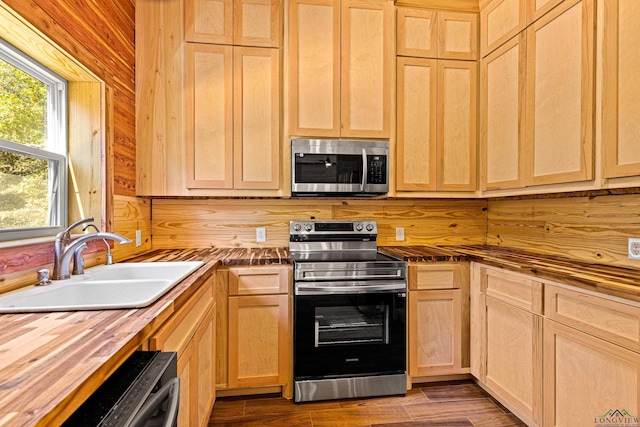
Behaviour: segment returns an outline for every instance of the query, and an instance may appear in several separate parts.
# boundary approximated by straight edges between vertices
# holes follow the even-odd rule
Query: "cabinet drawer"
[[[182,355],[200,323],[214,303],[213,279],[210,279],[207,283],[200,288],[179,311],[168,320],[150,340],[150,350],[175,351],[178,353],[178,358]]]
[[[640,351],[640,308],[630,305],[577,291],[570,290],[554,286],[547,285],[545,292],[545,310],[547,317],[564,324],[636,351]]]
[[[543,284],[523,276],[496,269],[488,268],[482,268],[481,281],[481,290],[487,295],[499,300],[531,312],[539,314],[543,314]]]
[[[439,264],[415,264],[409,265],[408,271],[409,277],[409,289],[414,290],[445,289],[456,289],[460,288],[462,284],[468,281],[468,269],[465,268],[466,264],[441,263]]]
[[[290,280],[291,270],[290,266],[282,266],[278,267],[256,267],[234,268],[229,268],[229,295],[253,295],[276,294],[283,294],[288,293]]]

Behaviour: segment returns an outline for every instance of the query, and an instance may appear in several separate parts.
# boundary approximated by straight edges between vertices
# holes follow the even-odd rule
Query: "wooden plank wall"
[[[505,199],[488,201],[488,219],[487,244],[526,249],[552,254],[559,254],[590,262],[595,262],[640,268],[640,261],[629,260],[627,256],[627,237],[640,237],[640,194],[625,194],[623,195],[595,195],[579,197],[547,198],[524,200]]]
[[[304,199],[154,199],[152,203],[153,218],[152,222],[153,248],[262,247],[288,246],[290,220],[319,219],[376,219],[379,230],[378,245],[405,245],[428,244],[452,245],[457,244],[484,244],[486,229],[486,200],[344,200]],[[266,227],[267,241],[263,243],[256,243],[255,227]],[[395,241],[395,227],[405,227],[405,240],[401,242]]]

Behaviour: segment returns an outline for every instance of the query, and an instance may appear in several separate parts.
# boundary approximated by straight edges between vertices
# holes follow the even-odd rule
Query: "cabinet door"
[[[438,31],[438,58],[446,59],[469,60],[476,60],[478,57],[478,15],[474,13],[451,12],[441,11],[438,14],[437,33]]]
[[[398,57],[397,62],[397,179],[396,188],[401,191],[424,190],[436,190],[436,141],[437,61],[428,59]]]
[[[546,319],[544,324],[545,414],[544,425],[549,427],[578,425],[583,426],[598,424],[607,422],[605,418],[618,418],[614,411],[624,411],[636,417],[640,408],[640,355],[634,352]]]
[[[537,20],[550,11],[565,0],[527,0],[527,26]]]
[[[264,47],[280,47],[281,21],[281,17],[280,0],[234,0],[233,20],[234,28],[233,45]]]
[[[504,303],[487,296],[485,300],[485,316],[484,352],[482,363],[484,370],[484,379],[486,386],[509,404],[517,415],[541,425],[542,409],[542,317]]]
[[[233,152],[234,162],[234,174],[233,187],[237,189],[279,189],[280,129],[280,102],[279,49],[234,47],[234,148]]]
[[[526,4],[527,0],[493,0],[484,8],[480,11],[480,46],[481,56],[484,57],[525,28],[526,24]]]
[[[290,49],[289,66],[289,98],[290,135],[295,136],[340,137],[340,0],[291,0],[289,8],[289,45]]]
[[[594,80],[594,0],[571,1],[565,2],[527,28],[527,150],[526,157],[529,161],[529,184],[533,185],[572,182],[593,179],[593,158],[594,140],[593,136]]]
[[[436,18],[437,14],[436,11],[413,8],[397,7],[397,55],[403,56],[433,58],[437,56],[437,31]]]
[[[476,153],[477,138],[476,131],[477,69],[476,62],[466,61],[438,61],[438,98],[437,143],[437,159],[438,190],[461,191],[475,191],[477,182]]]
[[[233,184],[232,166],[233,158],[233,123],[232,46],[193,44],[187,43],[185,52],[186,70],[186,116],[185,133],[186,165],[186,182],[188,188],[232,188]]]
[[[525,109],[525,74],[526,54],[525,33],[521,33],[482,60],[481,65],[481,121],[480,130],[482,161],[481,186],[483,190],[523,187],[524,158],[521,154],[525,135],[524,117]]]
[[[186,41],[193,42],[225,44],[231,45],[233,37],[233,0],[185,0],[184,6],[185,34]]]
[[[455,374],[461,373],[461,290],[418,291],[410,291],[409,296],[409,376],[415,376]]]
[[[192,344],[193,350],[193,359],[192,367],[195,368],[192,372],[192,381],[196,388],[195,397],[191,399],[190,410],[194,415],[195,421],[192,425],[203,427],[208,425],[209,417],[215,401],[215,346],[216,342],[215,331],[215,320],[216,310],[214,305],[209,311],[196,332],[194,336]]]
[[[638,141],[640,137],[640,111],[638,104],[640,97],[640,87],[637,83],[637,77],[640,73],[640,56],[636,53],[640,42],[640,2],[632,0],[614,0],[606,2],[604,7],[603,54],[602,62],[603,74],[603,125],[602,133],[604,177],[609,178],[640,175],[640,150],[638,150]]]
[[[229,388],[245,387],[283,385],[288,383],[290,364],[290,340],[288,314],[288,295],[271,295],[269,296],[251,296],[229,297],[229,331],[228,335],[229,351]]]
[[[193,373],[195,371],[193,353],[193,346],[189,345],[178,359],[177,374],[180,380],[180,385],[179,408],[177,424],[180,427],[188,427],[194,425],[196,415],[192,410],[192,401],[197,393],[196,387],[192,381]]]
[[[393,3],[386,0],[365,1],[357,0],[342,0],[341,87],[341,137],[390,138],[390,120],[391,44]]]

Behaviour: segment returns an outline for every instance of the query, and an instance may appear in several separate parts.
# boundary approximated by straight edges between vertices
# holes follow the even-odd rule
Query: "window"
[[[65,227],[67,220],[67,82],[57,75],[4,41],[0,39],[0,240],[12,240],[53,235]]]

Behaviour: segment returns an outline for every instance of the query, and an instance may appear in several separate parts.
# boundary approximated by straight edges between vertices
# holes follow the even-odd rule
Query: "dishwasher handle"
[[[177,420],[179,404],[180,381],[178,377],[174,377],[165,384],[144,404],[131,422],[128,427],[142,427],[147,423],[154,413],[164,402],[168,400],[167,410],[164,419],[162,423],[162,427],[173,427],[177,426]]]

